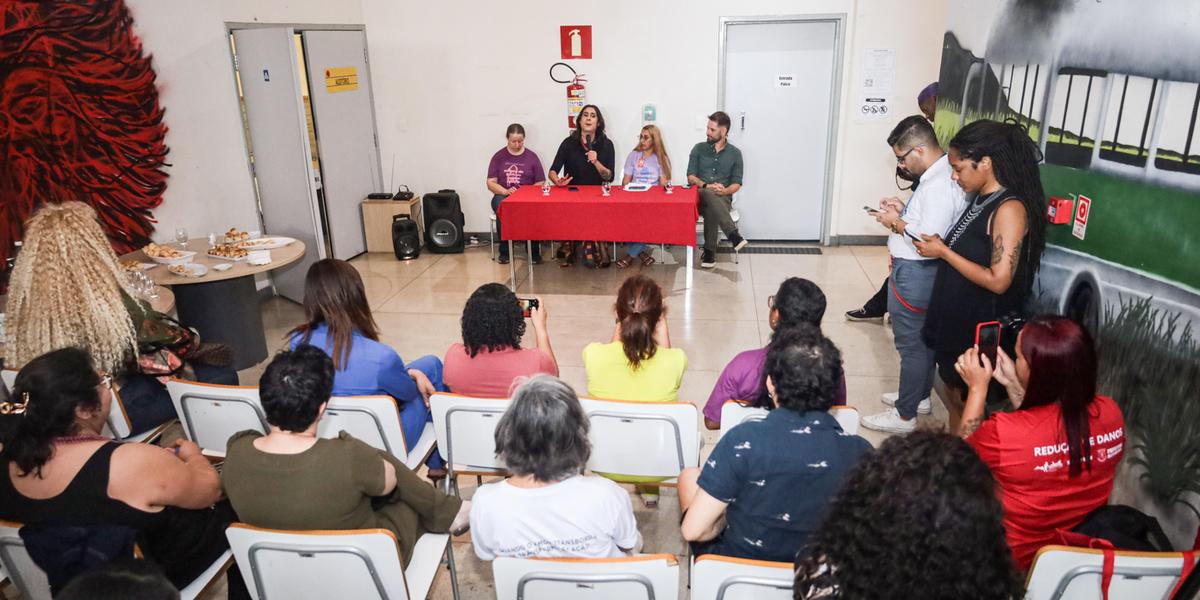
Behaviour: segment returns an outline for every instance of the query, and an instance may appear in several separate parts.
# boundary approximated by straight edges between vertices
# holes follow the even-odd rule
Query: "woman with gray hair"
[[[495,432],[496,453],[512,476],[502,481],[481,486],[473,496],[470,517],[474,550],[481,560],[491,560],[499,556],[525,557],[579,557],[594,558],[617,557],[635,552],[642,546],[628,493],[617,484],[601,477],[583,475],[591,449],[588,437],[589,423],[574,390],[562,380],[545,374],[521,382]]]

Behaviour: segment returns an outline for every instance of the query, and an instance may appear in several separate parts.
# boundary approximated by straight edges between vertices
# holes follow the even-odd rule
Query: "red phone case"
[[[1000,334],[1002,330],[999,321],[990,321],[988,322],[982,322],[977,324],[975,335],[975,345],[978,346],[980,337],[980,332],[984,327],[993,325],[997,326],[997,346],[999,346],[1000,340]]]

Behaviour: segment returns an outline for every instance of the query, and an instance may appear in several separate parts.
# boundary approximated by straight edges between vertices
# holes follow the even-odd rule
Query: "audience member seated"
[[[0,413],[19,422],[3,448],[4,477],[0,477],[0,519],[24,523],[22,535],[33,558],[49,575],[52,587],[59,589],[81,571],[109,560],[132,556],[135,541],[146,558],[161,566],[167,578],[178,588],[187,585],[229,548],[223,529],[235,519],[228,502],[220,502],[219,475],[193,442],[180,439],[169,449],[148,444],[115,442],[100,434],[112,402],[107,376],[96,371],[88,352],[78,348],[59,349],[31,360],[18,373],[11,402],[0,405]],[[239,574],[230,575],[231,597],[247,597]]]
[[[738,401],[752,407],[769,408],[773,405],[766,391],[764,369],[767,353],[766,347],[741,352],[730,361],[720,375],[703,409],[705,426],[713,431],[720,428],[722,406],[729,400]],[[781,329],[803,324],[819,328],[826,308],[826,297],[816,284],[806,279],[793,277],[785,280],[774,295],[768,297],[769,324],[773,332],[772,337]],[[836,405],[846,404],[847,397],[845,379],[843,375],[838,378],[837,389],[834,401]]]
[[[292,351],[282,351],[268,365],[260,381],[260,398],[271,430],[265,436],[255,431],[242,431],[230,439],[221,481],[242,522],[261,527],[290,530],[384,528],[396,534],[405,565],[411,558],[412,550],[421,534],[428,532],[441,533],[460,530],[467,522],[469,505],[432,487],[388,453],[376,449],[343,432],[337,439],[317,439],[317,424],[328,404],[335,376],[332,360],[318,348],[304,344]]]
[[[842,373],[840,351],[814,327],[800,325],[779,330],[768,349],[766,365],[766,387],[775,407],[764,420],[741,423],[720,439],[702,469],[686,468],[679,478],[679,500],[685,514],[681,528],[684,539],[692,543],[693,555],[712,554],[761,560],[790,562],[822,520],[828,504],[849,471],[871,447],[863,437],[846,435],[828,410],[833,406],[838,379]]]
[[[43,206],[26,223],[24,243],[11,276],[7,306],[7,367],[17,368],[38,356],[64,347],[80,347],[89,350],[98,367],[116,376],[121,401],[134,433],[147,431],[177,417],[165,385],[157,378],[164,375],[197,379],[206,383],[238,384],[237,373],[229,367],[228,354],[218,357],[209,344],[201,350],[198,336],[136,298],[92,207],[75,201]]]
[[[514,123],[509,125],[506,131],[506,147],[499,150],[492,156],[489,163],[486,182],[489,191],[494,194],[490,204],[495,214],[503,200],[522,186],[541,186],[544,181],[543,168],[539,158],[533,150],[525,147],[525,129],[520,123]],[[496,241],[499,247],[498,260],[499,264],[506,264],[510,261],[508,244],[504,242],[502,225],[498,217],[495,224],[497,234]],[[542,263],[540,242],[534,241],[532,245],[532,263],[538,264]]]
[[[371,395],[389,395],[397,401],[407,446],[411,450],[431,416],[428,406],[429,395],[437,391],[448,391],[443,382],[443,365],[436,356],[424,356],[406,365],[394,349],[379,341],[379,330],[371,314],[361,277],[355,268],[345,261],[323,258],[311,266],[306,275],[304,305],[306,322],[291,331],[290,346],[294,349],[302,344],[310,344],[323,349],[331,357],[336,370],[332,393],[336,396]],[[435,453],[428,462],[431,477],[444,476],[444,461]]]
[[[114,561],[88,571],[75,578],[56,596],[54,600],[179,600],[180,594],[170,582],[154,564],[144,560],[129,559]]]
[[[479,397],[507,398],[516,378],[543,373],[558,376],[559,372],[547,329],[548,314],[543,299],[536,298],[538,306],[531,309],[529,319],[533,326],[536,348],[521,348],[521,340],[527,330],[521,302],[509,288],[499,283],[489,283],[481,286],[469,297],[464,308],[461,324],[463,343],[453,344],[447,352],[444,362],[444,383],[452,392]]]
[[[1001,509],[990,472],[968,445],[951,434],[919,430],[909,435],[889,437],[876,452],[868,453],[848,475],[830,505],[829,514],[797,557],[794,597],[798,600],[829,600],[863,598],[1017,600],[1025,596],[1005,543]]]
[[[618,557],[639,551],[641,542],[628,493],[617,484],[601,477],[583,475],[590,453],[589,422],[573,389],[560,379],[541,374],[521,384],[513,395],[512,403],[496,427],[495,438],[496,455],[504,462],[512,476],[502,481],[481,486],[473,496],[470,519],[474,549],[479,559],[492,560],[501,556],[521,557]]]
[[[1092,339],[1079,324],[1063,316],[1041,316],[1028,321],[1016,338],[1015,361],[999,349],[995,366],[975,348],[967,349],[956,362],[954,367],[969,387],[960,432],[993,472],[1000,489],[1008,543],[1019,569],[1028,569],[1038,549],[1057,540],[1056,530],[1073,530],[1090,512],[1107,503],[1125,444],[1123,415],[1115,401],[1096,392],[1097,358]],[[989,384],[993,378],[1004,387],[1014,410],[984,417]]]
[[[655,281],[638,273],[626,279],[619,290],[615,308],[617,322],[611,343],[592,343],[584,348],[583,357],[588,383],[588,392],[591,397],[603,399],[654,402],[676,401],[683,374],[687,366],[687,357],[683,350],[671,348],[664,300],[661,288]],[[647,507],[656,508],[658,500],[658,486],[638,485],[638,490]],[[604,474],[618,481],[632,483],[661,481],[661,478]]]
[[[671,179],[671,163],[666,151],[661,132],[657,126],[650,124],[642,127],[637,145],[625,161],[622,186],[633,183],[665,186]],[[635,260],[640,260],[643,266],[651,266],[655,261],[646,243],[629,243],[627,251],[627,255],[616,262],[618,268],[627,268],[633,264]]]

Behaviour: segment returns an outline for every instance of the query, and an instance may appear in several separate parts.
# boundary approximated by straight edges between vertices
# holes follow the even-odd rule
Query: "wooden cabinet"
[[[409,215],[417,224],[423,244],[424,228],[422,213],[421,197],[416,195],[413,199],[405,201],[387,200],[364,200],[361,204],[363,226],[366,238],[366,247],[368,252],[393,252],[391,233],[393,217],[397,215]]]

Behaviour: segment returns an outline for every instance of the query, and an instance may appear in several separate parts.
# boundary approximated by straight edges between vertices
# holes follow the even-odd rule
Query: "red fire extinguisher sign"
[[[565,25],[560,27],[561,59],[592,59],[592,27],[585,25]]]

